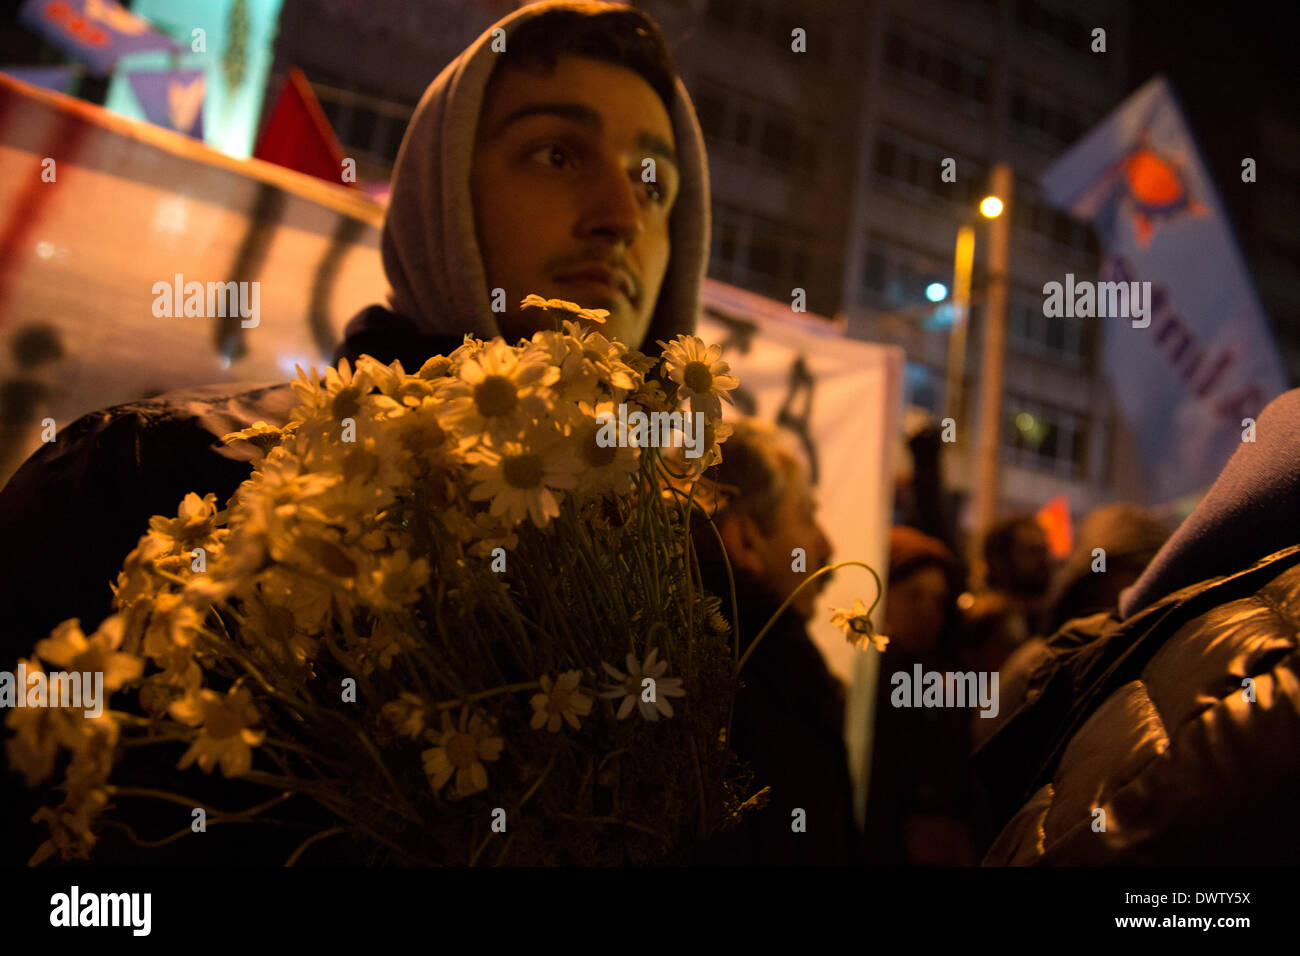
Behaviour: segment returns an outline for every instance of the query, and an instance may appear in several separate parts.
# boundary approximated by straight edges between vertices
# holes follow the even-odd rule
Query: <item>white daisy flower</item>
[[[627,673],[622,672],[602,661],[602,667],[618,683],[600,695],[603,699],[623,697],[616,715],[619,720],[625,719],[636,705],[643,718],[649,721],[657,721],[660,715],[672,718],[674,711],[667,697],[685,697],[681,678],[669,678],[663,676],[668,666],[666,661],[657,661],[658,648],[651,650],[643,663],[638,663],[634,654],[630,653],[626,656]],[[653,686],[653,701],[643,700],[643,694]],[[646,685],[642,682],[647,678],[653,680],[653,685]]]

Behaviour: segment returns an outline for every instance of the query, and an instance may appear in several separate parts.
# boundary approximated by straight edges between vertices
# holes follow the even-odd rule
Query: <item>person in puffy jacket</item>
[[[350,321],[333,359],[401,361],[408,372],[462,344],[464,335],[522,337],[552,320],[539,310],[521,311],[518,302],[531,292],[610,311],[606,332],[636,348],[694,330],[707,257],[709,202],[707,159],[692,105],[655,23],[636,9],[605,3],[541,2],[513,11],[484,32],[431,83],[412,116],[397,159],[381,245],[389,302],[365,309]],[[87,635],[111,612],[111,582],[155,514],[174,515],[186,492],[215,493],[222,504],[251,473],[251,450],[222,445],[220,437],[260,421],[283,425],[296,402],[288,383],[205,386],[90,413],[70,424],[16,472],[0,494],[0,599],[7,613],[0,639],[0,666],[10,669],[61,621],[78,617]],[[6,861],[22,863],[37,842],[27,793],[4,799]],[[655,182],[641,178],[646,156],[656,159]],[[507,53],[493,42],[496,30],[504,31]],[[16,785],[17,778],[6,770],[0,784]]]
[[[1300,858],[1300,611],[1300,389],[1277,397],[1258,418],[1254,442],[1243,442],[1203,500],[1166,543],[1136,583],[1122,593],[1118,608],[1069,621],[1048,640],[1046,656],[1029,677],[1026,700],[975,755],[1000,831],[984,858],[984,864],[1295,864]]]

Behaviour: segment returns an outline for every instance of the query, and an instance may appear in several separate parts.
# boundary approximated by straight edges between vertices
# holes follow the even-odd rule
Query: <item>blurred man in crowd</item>
[[[983,546],[983,556],[986,568],[984,585],[989,589],[1004,594],[1022,616],[1030,633],[1037,633],[1041,628],[1047,591],[1051,578],[1052,568],[1046,533],[1037,520],[1031,514],[1005,518],[992,526],[985,535]]]
[[[520,311],[519,301],[530,292],[610,310],[608,331],[633,347],[694,329],[708,246],[708,181],[704,147],[691,103],[657,26],[640,11],[615,4],[544,2],[518,9],[487,30],[431,83],[412,117],[398,155],[382,235],[382,258],[389,285],[388,304],[371,306],[352,320],[334,359],[370,356],[415,370],[428,358],[457,348],[465,335],[521,337],[554,321],[540,310]],[[8,614],[0,654],[11,664],[66,618],[77,617],[88,635],[110,611],[110,584],[154,514],[173,515],[186,492],[215,493],[222,504],[249,475],[251,450],[223,446],[220,437],[258,421],[283,425],[295,401],[288,384],[209,386],[99,411],[71,423],[13,476],[0,497],[0,599]],[[4,843],[23,860],[35,844],[25,833]],[[643,180],[646,158],[655,159],[654,182]],[[506,52],[495,51],[493,31],[504,31]],[[494,298],[508,306],[503,314],[492,311]],[[205,845],[230,848],[231,838]]]
[[[971,811],[974,799],[968,759],[971,710],[940,707],[896,707],[894,675],[935,672],[948,673],[961,669],[955,599],[960,582],[955,557],[941,542],[912,528],[901,526],[891,529],[889,574],[883,631],[891,640],[882,662],[876,697],[873,756],[867,805],[867,861],[874,865],[972,865]]]
[[[844,741],[844,691],[806,631],[817,596],[828,577],[824,576],[803,589],[767,633],[744,666],[733,718],[732,744],[736,754],[754,770],[754,787],[772,787],[767,808],[748,814],[739,834],[711,849],[718,857],[707,861],[750,865],[847,864],[861,862]],[[742,421],[723,446],[723,459],[709,485],[718,489],[713,520],[731,566],[739,615],[739,644],[742,655],[787,597],[830,559],[830,543],[819,524],[808,469],[794,437],[757,421]],[[730,587],[722,552],[708,522],[699,521],[692,526],[705,587],[722,598],[722,615],[731,619]],[[805,550],[807,571],[792,570],[792,550]],[[792,811],[805,810],[806,832],[792,831]]]

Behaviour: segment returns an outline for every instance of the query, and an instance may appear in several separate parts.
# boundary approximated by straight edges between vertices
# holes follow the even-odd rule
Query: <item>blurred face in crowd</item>
[[[1016,527],[1013,547],[1011,553],[1011,572],[1022,593],[1038,595],[1046,591],[1050,578],[1050,558],[1046,534],[1038,524],[1026,522]]]
[[[538,309],[520,314],[518,302],[529,293],[572,301],[584,307],[609,310],[605,333],[637,348],[649,326],[669,259],[669,218],[679,187],[672,123],[664,104],[644,78],[628,68],[583,56],[564,55],[549,75],[515,67],[504,69],[490,84],[477,132],[471,181],[477,236],[490,289],[504,288],[508,313],[497,318],[508,341],[552,325]],[[654,182],[643,181],[648,159],[653,161]]]
[[[884,632],[899,649],[911,654],[924,654],[937,649],[947,620],[947,610],[950,597],[948,580],[942,570],[935,566],[924,566],[912,572],[900,581],[890,583],[886,597]]]
[[[748,515],[734,515],[725,520],[720,529],[730,560],[759,579],[774,597],[784,600],[814,572],[828,563],[833,549],[816,516],[817,507],[808,475],[800,464],[786,461],[785,493],[778,507],[770,516],[769,530],[765,530]],[[813,616],[817,596],[829,581],[829,575],[825,575],[803,590],[790,607],[806,620]],[[794,548],[803,548],[806,555],[806,571],[792,570]]]

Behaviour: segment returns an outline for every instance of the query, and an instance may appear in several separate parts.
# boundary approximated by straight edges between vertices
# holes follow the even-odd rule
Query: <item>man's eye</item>
[[[663,204],[667,198],[665,192],[656,182],[649,182],[645,184],[647,197],[653,202],[659,204]]]
[[[560,168],[566,164],[573,162],[567,150],[557,145],[548,145],[537,150],[532,154],[532,158],[555,168]]]

